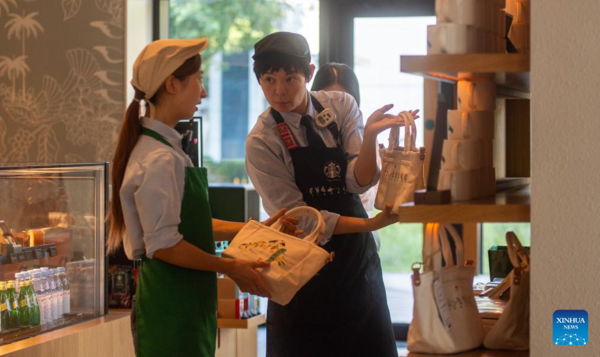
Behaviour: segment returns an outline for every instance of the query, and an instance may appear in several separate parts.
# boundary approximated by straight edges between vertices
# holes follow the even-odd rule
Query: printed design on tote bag
[[[258,241],[247,243],[240,244],[239,248],[246,251],[259,256],[259,260],[263,260],[264,257],[267,257],[266,261],[273,263],[275,263],[279,266],[285,266],[286,258],[285,254],[287,250],[285,247],[285,241],[281,240],[272,240],[270,241]]]

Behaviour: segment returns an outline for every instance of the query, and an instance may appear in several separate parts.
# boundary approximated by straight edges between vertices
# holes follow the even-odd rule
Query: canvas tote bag
[[[303,239],[281,232],[282,217],[270,227],[253,220],[249,221],[238,233],[222,253],[225,257],[255,261],[268,261],[272,264],[267,268],[259,269],[259,273],[271,295],[271,300],[281,305],[288,304],[300,288],[306,284],[322,267],[333,259],[333,255],[317,245],[325,231],[325,224],[319,211],[311,207],[303,206],[291,210],[284,216],[301,217],[312,217],[317,221],[312,232]]]
[[[512,232],[507,232],[506,236],[507,246],[507,250],[510,260],[514,267],[511,273],[504,279],[510,281],[510,299],[499,319],[486,336],[484,342],[485,348],[494,349],[513,350],[524,351],[529,350],[529,325],[530,303],[530,263],[529,254],[522,246],[517,236]]]
[[[379,153],[382,163],[381,177],[375,202],[375,207],[382,211],[388,202],[393,205],[392,212],[398,214],[398,208],[401,204],[414,201],[414,191],[425,188],[423,174],[424,170],[425,148],[417,149],[415,144],[417,132],[413,116],[407,112],[402,112],[400,115],[404,118],[405,126],[404,147],[399,147],[399,128],[397,127],[390,129],[388,149],[380,145]]]
[[[441,354],[450,354],[464,351],[479,347],[482,343],[483,333],[482,325],[474,297],[472,285],[476,267],[464,265],[464,256],[462,242],[455,229],[450,225],[435,223],[427,223],[423,249],[423,262],[413,264],[413,272],[412,279],[414,302],[413,319],[409,327],[407,346],[409,352]],[[454,241],[456,252],[456,262],[454,258],[446,231],[450,233],[450,238]],[[446,267],[442,267],[442,254],[446,263]],[[423,267],[423,272],[420,272],[419,265]]]

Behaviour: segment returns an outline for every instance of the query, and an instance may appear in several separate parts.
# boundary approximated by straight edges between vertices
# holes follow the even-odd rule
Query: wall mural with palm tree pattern
[[[0,0],[0,164],[33,163],[102,162],[112,159],[124,111],[125,51],[125,0]]]

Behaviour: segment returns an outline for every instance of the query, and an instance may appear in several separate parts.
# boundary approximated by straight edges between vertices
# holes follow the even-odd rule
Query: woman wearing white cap
[[[212,220],[207,193],[207,173],[205,168],[196,168],[181,148],[181,137],[174,128],[179,120],[192,117],[201,101],[207,95],[202,83],[201,59],[199,52],[206,48],[208,41],[204,38],[187,40],[161,40],[151,43],[142,50],[134,65],[132,84],[135,90],[135,99],[127,109],[113,163],[112,178],[113,193],[108,248],[112,252],[122,244],[129,259],[142,259],[141,272],[137,288],[135,305],[132,314],[132,327],[137,356],[213,356],[215,351],[216,331],[216,272],[227,273],[244,291],[263,296],[269,295],[256,269],[268,266],[268,263],[225,259],[215,256],[215,240],[231,240],[244,224]],[[288,231],[295,231],[295,220],[289,218],[284,222]],[[264,223],[270,224],[284,214],[282,210]]]

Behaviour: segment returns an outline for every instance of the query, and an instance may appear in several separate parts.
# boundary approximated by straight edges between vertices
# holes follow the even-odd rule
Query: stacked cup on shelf
[[[496,84],[486,78],[480,81],[464,80],[458,80],[458,110],[448,110],[448,126],[447,139],[443,143],[441,168],[438,180],[438,190],[450,190],[452,199],[457,201],[468,200],[495,194],[495,170],[493,166],[493,148],[496,95]]]
[[[518,53],[530,53],[530,0],[506,0],[506,13],[510,16],[512,16],[512,22],[508,36]]]
[[[506,53],[506,32],[505,9],[506,0],[436,0],[436,10],[437,24],[428,26],[427,30],[428,54],[445,54],[484,53]]]

